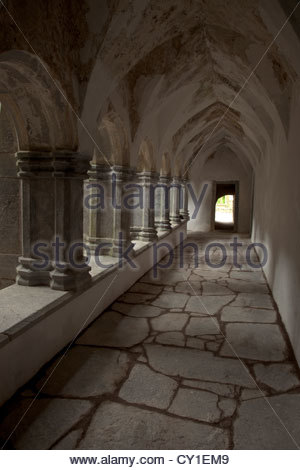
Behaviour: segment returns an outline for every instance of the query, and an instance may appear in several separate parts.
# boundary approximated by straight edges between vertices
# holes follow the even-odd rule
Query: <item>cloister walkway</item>
[[[191,237],[187,241],[197,244],[200,253],[195,255],[193,246],[185,247],[182,268],[179,247],[172,265],[167,269],[161,268],[156,279],[150,271],[79,336],[67,353],[63,351],[46,366],[4,406],[1,412],[0,434],[2,443],[10,436],[5,448],[16,449],[295,449],[300,445],[300,375],[277,309],[261,269],[250,266],[245,257],[245,248],[250,241],[242,237],[243,246],[238,248],[238,260],[235,260],[230,246],[232,235],[219,233],[219,241],[228,252],[226,263],[218,268],[209,266],[203,253],[208,243],[216,242],[216,233]],[[210,249],[210,264],[221,264],[223,253],[216,245]],[[252,264],[257,261],[252,251]]]

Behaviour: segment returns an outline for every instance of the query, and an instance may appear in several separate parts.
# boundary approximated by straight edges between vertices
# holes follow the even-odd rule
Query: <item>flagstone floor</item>
[[[187,240],[197,244],[200,253],[196,256],[191,246],[184,250],[183,267],[180,267],[180,248],[176,249],[172,266],[168,269],[160,268],[156,279],[152,271],[147,274],[84,331],[64,356],[62,352],[1,409],[0,437],[3,444],[10,437],[5,448],[16,449],[296,449],[300,444],[300,375],[279,315],[261,269],[251,267],[246,261],[244,248],[249,240],[242,239],[243,247],[239,247],[238,258],[241,268],[235,267],[229,235],[218,234],[218,240],[228,251],[227,262],[218,268],[209,267],[204,256],[204,246],[217,240],[210,235]],[[223,254],[217,246],[210,249],[210,263],[221,264]],[[253,254],[251,262],[257,262]],[[40,394],[33,400],[39,390]]]

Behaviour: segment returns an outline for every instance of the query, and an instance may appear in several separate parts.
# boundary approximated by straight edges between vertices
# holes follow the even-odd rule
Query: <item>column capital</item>
[[[110,167],[105,164],[101,164],[93,162],[90,162],[90,166],[87,173],[88,173],[89,178],[93,180],[102,180],[106,181],[110,179],[111,177],[111,167]]]
[[[159,179],[159,175],[157,172],[153,171],[145,171],[141,172],[138,172],[137,175],[138,179],[142,181],[144,183],[154,183],[158,181]]]
[[[166,185],[171,183],[172,179],[173,178],[167,175],[160,175],[159,178],[159,183],[166,184]]]
[[[18,176],[22,178],[29,178],[46,176],[47,177],[51,176],[52,170],[52,152],[42,151],[19,151],[15,154],[17,162],[16,161],[17,166]]]
[[[117,181],[125,181],[129,180],[132,176],[133,175],[133,171],[130,167],[126,166],[118,165],[113,165],[111,168],[111,174],[115,173]]]
[[[85,178],[89,167],[90,156],[77,152],[61,151],[57,151],[53,153],[53,175],[56,177],[77,177]]]
[[[63,151],[20,151],[16,153],[18,176],[23,178],[28,177],[32,178],[37,177],[46,177],[48,178],[53,176],[58,177],[85,177],[87,171],[89,167],[89,157],[83,154],[76,152],[71,152],[61,150]]]
[[[177,184],[182,184],[183,182],[182,178],[179,176],[173,176],[172,179],[172,183]]]

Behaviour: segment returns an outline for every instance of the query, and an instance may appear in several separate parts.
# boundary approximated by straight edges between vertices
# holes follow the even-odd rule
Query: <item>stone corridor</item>
[[[228,254],[226,264],[219,268],[210,268],[205,261],[204,249],[207,244],[216,241],[216,234],[189,238],[188,242],[198,243],[199,253],[195,255],[193,247],[184,248],[183,267],[180,267],[180,248],[177,248],[172,266],[167,269],[161,268],[156,279],[150,271],[79,336],[68,351],[63,351],[7,403],[2,410],[0,432],[2,445],[7,441],[5,448],[12,449],[296,449],[300,444],[300,375],[278,312],[261,269],[250,267],[245,261],[245,247],[250,241],[243,237],[243,247],[239,248],[238,257],[241,269],[233,265],[234,258],[230,246],[231,236],[218,233],[218,242],[225,246]],[[219,264],[223,253],[216,247],[210,250],[210,263]]]

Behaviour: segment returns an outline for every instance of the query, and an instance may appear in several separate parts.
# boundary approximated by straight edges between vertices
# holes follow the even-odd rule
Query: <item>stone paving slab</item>
[[[191,348],[193,348],[201,350],[205,350],[205,346],[206,342],[202,339],[192,337],[188,337],[186,343],[186,347]]]
[[[211,382],[200,381],[192,380],[182,380],[182,385],[189,387],[210,391],[219,395],[227,397],[233,397],[235,394],[235,389],[233,385],[229,385]]]
[[[185,337],[182,332],[174,332],[170,331],[172,332],[167,332],[158,334],[155,341],[160,344],[171,345],[180,346],[184,346],[185,344]]]
[[[234,292],[249,293],[259,294],[258,293],[264,294],[268,294],[269,292],[268,287],[265,283],[259,282],[253,282],[245,281],[238,279],[225,279],[218,282],[226,286]]]
[[[159,413],[117,403],[109,402],[105,402],[99,408],[94,415],[90,426],[85,437],[81,442],[79,448],[101,450],[107,449],[111,450],[134,449],[182,449],[187,447],[190,449],[228,449],[229,441],[228,431],[217,427],[169,416]]]
[[[246,281],[261,282],[265,283],[265,279],[263,275],[261,270],[260,269],[256,271],[247,271],[235,270],[237,271],[232,270],[230,274],[230,278],[233,279],[240,279]]]
[[[223,308],[221,316],[221,320],[225,322],[243,322],[268,323],[272,323],[276,322],[277,317],[277,313],[273,310],[265,309],[258,309],[247,307],[236,307],[231,305]]]
[[[189,321],[189,322],[185,330],[186,334],[190,336],[198,336],[210,334],[219,334],[220,332],[220,326],[218,320],[214,317],[203,318],[199,317],[192,317]]]
[[[180,293],[175,293],[171,292],[173,293],[164,293],[159,295],[152,303],[152,305],[157,306],[163,308],[183,308],[188,300],[190,296]]]
[[[28,408],[32,403],[32,399],[24,399],[14,407],[14,409],[1,421],[0,434],[0,439],[3,444],[17,425],[18,425],[10,439],[6,448],[24,450],[28,449],[35,450],[43,450],[48,449],[62,436],[91,410],[92,406],[90,402],[82,400],[73,400],[53,398],[51,399],[40,399],[36,400],[19,424],[18,423]]]
[[[219,270],[213,269],[205,271],[205,270],[194,269],[192,272],[191,277],[190,275],[189,280],[197,281],[202,280],[204,281],[209,280],[228,279],[229,275],[229,273],[224,271],[224,272]]]
[[[183,377],[187,379],[197,379],[207,381],[218,382],[232,384],[242,385],[246,387],[253,387],[253,381],[242,365],[239,360],[215,357],[213,353],[199,350],[147,344],[145,347],[149,362],[152,368],[166,375]]]
[[[236,323],[226,324],[226,331],[225,335],[228,342],[224,342],[223,346],[220,352],[221,356],[235,357],[237,353],[238,357],[262,361],[281,361],[286,359],[287,355],[287,351],[285,342],[278,325],[265,324]]]
[[[234,306],[249,307],[260,308],[273,309],[273,304],[271,298],[271,296],[267,294],[260,294],[252,293],[254,294],[244,293],[240,293],[231,305]]]
[[[238,417],[234,424],[234,449],[258,449],[262,450],[273,449],[280,449],[282,450],[295,449],[300,446],[300,416],[300,394],[293,394],[279,396],[267,397],[268,403],[265,398],[259,398],[243,402],[240,407],[238,413]],[[279,420],[276,414],[279,416]]]
[[[218,405],[220,409],[221,409],[223,414],[223,418],[231,417],[235,412],[237,407],[237,401],[230,398],[221,398],[219,401]]]
[[[140,404],[161,409],[166,409],[170,404],[170,402],[178,385],[176,381],[159,373],[154,372],[145,365],[135,365],[126,381],[123,385],[119,393],[120,398],[130,403],[136,404]]]
[[[149,333],[149,327],[146,319],[125,317],[119,313],[108,311],[101,315],[99,319],[95,321],[77,341],[78,344],[94,345],[99,346],[124,347],[131,347],[141,342],[146,339]]]
[[[55,395],[74,397],[90,397],[99,396],[106,393],[112,393],[116,390],[119,383],[124,379],[127,374],[130,362],[128,355],[124,352],[116,350],[76,346],[69,350],[63,360],[63,367],[59,364],[60,358],[58,358],[46,372],[44,376],[37,382],[36,387],[37,391],[43,386],[43,393]],[[48,379],[54,369],[55,370],[53,375]],[[46,379],[48,380],[45,386]]]
[[[234,299],[234,295],[211,296],[207,296],[201,295],[203,296],[191,296],[186,305],[185,310],[191,312],[195,312],[204,313],[208,314],[213,315],[230,302]]]
[[[177,393],[168,411],[173,414],[198,420],[210,423],[214,423],[220,421],[221,412],[217,405],[218,399],[217,395],[207,391],[198,390],[186,388],[180,388]]]
[[[248,400],[265,396],[266,394],[263,390],[259,389],[243,389],[240,396],[240,400],[245,401],[243,400]]]
[[[257,380],[263,384],[268,386],[279,392],[284,392],[296,387],[300,387],[300,380],[293,364],[270,364],[266,365],[262,364],[255,364],[254,367],[254,373]]]
[[[78,441],[81,438],[83,431],[82,429],[78,429],[73,431],[72,431],[68,434],[62,439],[54,446],[53,447],[54,450],[66,450],[75,449]]]
[[[161,332],[175,331],[179,331],[183,329],[188,320],[189,316],[185,313],[167,313],[151,320],[151,325],[153,330]]]
[[[201,295],[202,291],[201,283],[199,279],[199,281],[192,280],[188,280],[190,281],[186,281],[178,282],[175,287],[175,292],[182,293],[184,293],[194,295]]]
[[[228,288],[224,286],[217,283],[209,282],[203,282],[202,285],[203,291],[203,295],[232,295],[232,291]]]
[[[220,344],[212,341],[208,341],[210,342],[206,342],[206,348],[208,351],[217,352],[220,348]]]

